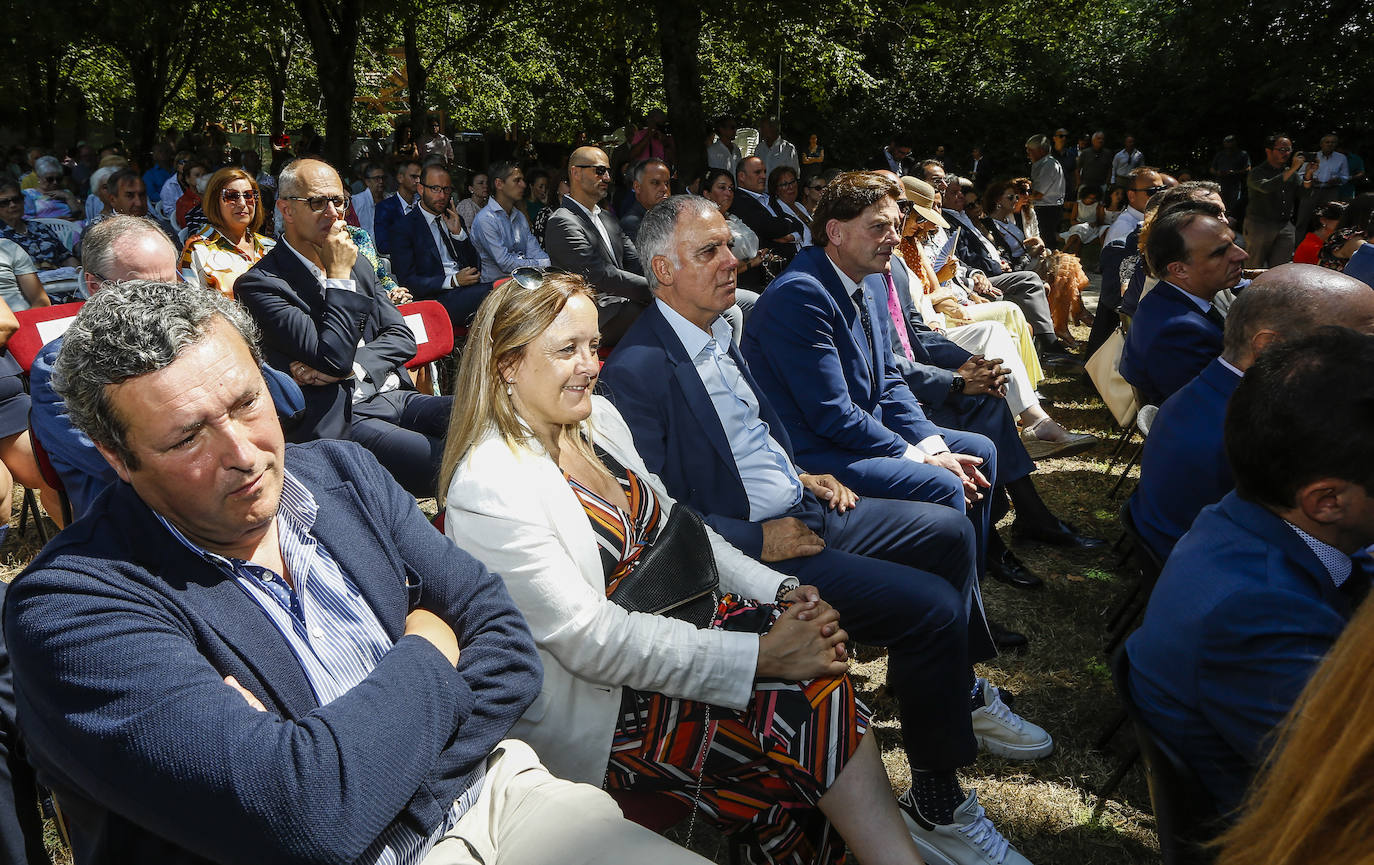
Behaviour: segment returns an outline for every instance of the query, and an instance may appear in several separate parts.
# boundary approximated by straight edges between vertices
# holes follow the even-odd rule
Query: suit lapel
[[[655,334],[664,348],[674,379],[693,415],[698,421],[707,439],[725,464],[733,471],[738,472],[734,455],[716,411],[691,359],[676,334],[663,316],[656,303],[651,305],[642,315],[648,318]]]
[[[582,225],[595,244],[600,247],[608,260],[618,262],[615,251],[607,249],[606,244],[593,221],[594,217],[590,216],[580,205],[569,196],[565,195],[561,206],[574,215]]]
[[[622,246],[619,241],[621,234],[618,223],[603,209],[597,217],[606,230],[606,236],[611,239],[612,247],[608,252],[611,259],[618,267],[623,267]],[[600,233],[596,232],[599,240]]]

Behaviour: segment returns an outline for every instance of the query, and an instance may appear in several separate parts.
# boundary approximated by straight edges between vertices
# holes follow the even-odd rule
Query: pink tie
[[[906,357],[910,361],[914,361],[914,357],[907,334],[903,313],[899,302],[895,285],[890,273],[886,273],[884,277],[888,288],[887,306]]]

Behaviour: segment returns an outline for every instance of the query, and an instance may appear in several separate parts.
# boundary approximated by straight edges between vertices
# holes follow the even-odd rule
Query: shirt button
[[[324,634],[323,629],[319,627],[315,627],[311,632],[312,636],[317,639],[323,638]]]

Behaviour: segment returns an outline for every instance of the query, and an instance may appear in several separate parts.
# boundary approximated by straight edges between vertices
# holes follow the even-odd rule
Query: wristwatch
[[[966,384],[964,377],[958,374],[953,374],[950,389],[950,394],[958,394],[962,393]]]
[[[786,595],[800,586],[798,577],[789,576],[784,578],[777,590],[774,601],[778,603],[782,602]]]

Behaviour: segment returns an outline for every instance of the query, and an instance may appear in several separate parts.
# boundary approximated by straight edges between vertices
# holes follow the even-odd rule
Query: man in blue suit
[[[1374,368],[1374,337],[1331,326],[1264,351],[1230,398],[1224,440],[1237,488],[1201,514],[1174,549],[1152,594],[1143,624],[1128,640],[1131,691],[1149,726],[1194,769],[1222,815],[1238,806],[1254,771],[1266,757],[1272,733],[1368,591],[1374,564],[1365,548],[1374,542],[1374,470],[1369,455],[1374,445],[1374,380],[1353,372]]]
[[[342,441],[286,446],[258,369],[252,323],[240,308],[213,292],[168,283],[136,282],[107,287],[85,306],[66,336],[57,372],[71,414],[120,477],[85,517],[63,531],[8,589],[4,631],[12,660],[19,721],[31,761],[66,813],[78,862],[202,863],[212,861],[417,863],[430,851],[447,862],[642,862],[703,860],[627,822],[605,792],[551,778],[526,745],[503,738],[540,691],[541,668],[529,630],[499,578],[434,530],[411,498],[361,447]]]
[[[416,160],[404,160],[396,166],[397,191],[376,205],[373,219],[374,233],[373,238],[379,254],[387,256],[392,255],[392,244],[391,237],[393,228],[403,217],[408,215],[418,205],[418,184],[421,178],[421,166]]]
[[[1194,210],[1182,210],[1162,215],[1152,226],[1144,252],[1150,271],[1159,277],[1160,283],[1141,300],[1128,333],[1120,364],[1121,375],[1139,390],[1144,403],[1158,405],[1184,385],[1222,352],[1223,319],[1211,302],[1218,292],[1235,286],[1241,278],[1246,254],[1234,241],[1236,236],[1223,220]]]
[[[729,250],[730,230],[717,209],[702,197],[674,196],[647,213],[639,229],[640,249],[656,298],[624,336],[602,371],[605,390],[632,429],[637,451],[674,497],[701,512],[714,528],[748,554],[821,589],[843,615],[846,629],[857,640],[889,647],[888,686],[901,707],[903,740],[913,772],[913,790],[902,802],[927,820],[917,834],[918,844],[932,844],[960,862],[982,861],[957,828],[970,828],[971,801],[958,786],[955,770],[973,760],[978,745],[1017,760],[1048,754],[1053,742],[1042,730],[1020,719],[1006,724],[996,721],[1004,705],[996,688],[972,676],[969,661],[992,654],[977,595],[972,529],[961,513],[938,505],[870,497],[860,501],[831,475],[811,475],[796,466],[789,436],[732,342],[729,326],[719,316],[734,303],[736,262]]]
[[[392,259],[393,271],[398,282],[408,288],[416,299],[433,299],[445,306],[455,330],[466,327],[492,286],[480,281],[480,259],[469,232],[452,203],[451,175],[442,164],[434,164],[424,169],[420,184],[419,206],[414,208],[391,229]]]
[[[1163,561],[1203,508],[1218,501],[1235,486],[1223,445],[1222,429],[1228,400],[1244,374],[1262,352],[1281,341],[1302,337],[1319,326],[1340,325],[1364,333],[1374,333],[1374,293],[1364,284],[1344,274],[1319,266],[1290,263],[1264,272],[1246,288],[1231,307],[1226,320],[1223,353],[1160,407],[1143,450],[1140,482],[1129,501],[1130,513],[1142,537]]]

